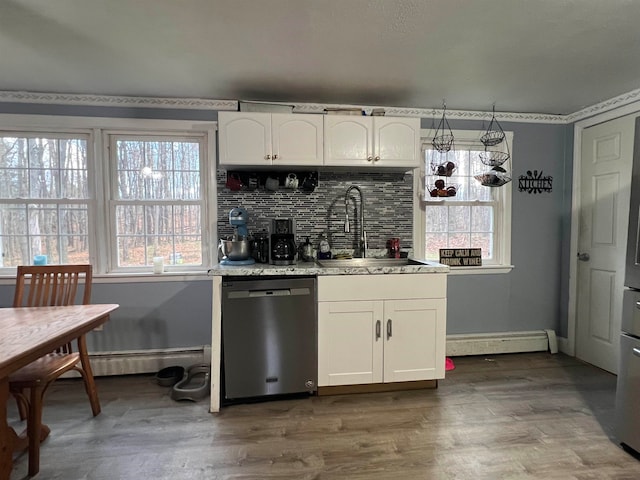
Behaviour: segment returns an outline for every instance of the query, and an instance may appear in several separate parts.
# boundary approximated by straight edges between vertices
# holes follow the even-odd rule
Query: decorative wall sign
[[[552,192],[552,184],[553,176],[542,176],[543,172],[535,170],[532,173],[529,169],[526,176],[522,174],[519,178],[519,191],[524,191],[530,194],[535,194],[545,192]]]
[[[481,248],[472,248],[470,249],[439,249],[439,255],[440,257],[439,262],[446,265],[454,267],[463,267],[482,266],[482,261]]]

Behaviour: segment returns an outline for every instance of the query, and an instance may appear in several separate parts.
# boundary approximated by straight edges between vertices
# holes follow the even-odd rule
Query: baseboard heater
[[[95,376],[103,376],[150,373],[154,373],[167,366],[178,365],[187,367],[194,364],[211,362],[211,349],[209,345],[190,348],[182,348],[105,352],[99,352],[90,354],[92,368]],[[557,342],[554,330],[540,330],[536,331],[506,332],[473,334],[457,334],[447,335],[446,342],[446,355],[452,357],[461,356],[544,351],[557,352]],[[70,377],[76,373],[72,372]]]
[[[178,365],[186,367],[196,364],[211,364],[211,349],[209,345],[190,348],[176,348],[147,350],[104,352],[90,353],[90,359],[94,376],[103,376],[150,373],[154,373],[165,367]]]
[[[480,355],[510,353],[518,353],[542,351],[549,351],[556,354],[558,350],[555,330],[540,330],[536,331],[504,332],[471,334],[457,334],[447,335],[446,342],[446,356],[457,356]]]

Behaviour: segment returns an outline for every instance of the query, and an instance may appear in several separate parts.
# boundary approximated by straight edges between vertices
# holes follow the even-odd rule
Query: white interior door
[[[635,115],[624,117],[588,128],[583,131],[582,139],[580,227],[578,241],[576,344],[576,356],[581,359],[605,370],[616,373],[619,353],[619,336],[621,325],[622,303],[632,162]]]

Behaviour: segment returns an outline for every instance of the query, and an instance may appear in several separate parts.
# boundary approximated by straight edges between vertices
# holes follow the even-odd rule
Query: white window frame
[[[508,273],[514,268],[511,262],[511,241],[512,181],[499,188],[489,187],[485,188],[494,188],[498,196],[498,205],[494,213],[494,250],[495,260],[489,264],[484,261],[481,267],[452,267],[449,274],[487,274]],[[474,202],[462,202],[454,200],[439,199],[435,201],[430,201],[429,193],[425,191],[425,177],[430,174],[423,148],[420,167],[414,175],[414,233],[414,255],[418,258],[424,258],[426,249],[425,241],[426,227],[426,205],[440,204],[445,205],[470,205]],[[484,146],[479,139],[486,131],[458,130],[453,130],[455,145],[476,148],[483,151]],[[423,145],[429,145],[434,135],[434,130],[421,129],[421,140]],[[505,132],[505,139],[509,152],[513,152],[513,132]],[[509,162],[514,162],[512,157]],[[439,259],[427,259],[436,261]]]
[[[90,261],[94,267],[94,275],[98,278],[102,276],[127,277],[134,275],[142,282],[146,276],[155,281],[164,281],[191,273],[204,274],[216,257],[217,220],[216,179],[216,139],[217,121],[138,119],[106,117],[96,117],[6,114],[0,114],[0,130],[30,133],[54,134],[89,135],[87,148],[89,184],[89,231]],[[116,239],[109,236],[113,230],[109,224],[109,195],[110,191],[108,145],[105,135],[108,132],[118,132],[124,134],[156,135],[187,136],[199,135],[204,137],[204,158],[201,159],[203,217],[203,228],[201,234],[203,249],[203,265],[197,268],[188,266],[160,275],[153,275],[151,266],[139,269],[126,268],[114,270],[111,264],[111,245]],[[0,276],[15,278],[15,267],[0,268]]]
[[[116,210],[119,205],[132,205],[143,206],[160,204],[178,206],[199,205],[201,209],[201,222],[203,226],[207,225],[207,221],[206,160],[207,141],[205,133],[179,134],[172,132],[162,132],[107,130],[103,132],[103,142],[107,146],[109,169],[107,177],[108,186],[105,190],[108,194],[108,220],[110,248],[109,249],[109,272],[148,272],[151,265],[122,267],[117,265],[118,251],[116,225]],[[117,158],[113,149],[115,140],[125,137],[139,138],[144,141],[162,141],[166,140],[179,141],[197,140],[201,145],[200,157],[201,198],[197,201],[192,200],[184,201],[179,199],[163,200],[129,200],[117,198]],[[182,265],[178,266],[165,263],[164,268],[166,272],[181,271],[202,271],[210,264],[211,258],[207,245],[211,244],[205,232],[201,232],[202,265]]]
[[[92,217],[92,213],[95,208],[96,200],[96,195],[94,185],[91,180],[95,174],[92,146],[93,140],[93,136],[91,130],[79,130],[73,131],[66,129],[20,129],[9,127],[4,128],[0,128],[1,134],[12,134],[17,137],[30,138],[40,137],[43,138],[66,138],[73,139],[75,138],[83,140],[87,143],[87,198],[78,199],[58,198],[55,199],[30,197],[17,199],[4,199],[0,200],[4,204],[18,204],[27,205],[37,203],[50,206],[71,205],[82,205],[87,207],[87,228],[88,234],[89,256],[95,248],[95,240],[91,234],[94,220]],[[0,274],[7,272],[15,272],[15,267],[0,267]]]

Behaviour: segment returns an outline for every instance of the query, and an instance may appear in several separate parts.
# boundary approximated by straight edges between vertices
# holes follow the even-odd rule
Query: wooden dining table
[[[116,304],[92,304],[84,305],[41,307],[0,308],[0,480],[9,480],[13,463],[12,456],[19,439],[14,429],[9,426],[7,419],[7,404],[9,397],[9,375],[20,368],[70,342],[108,321],[110,313],[120,306]]]

